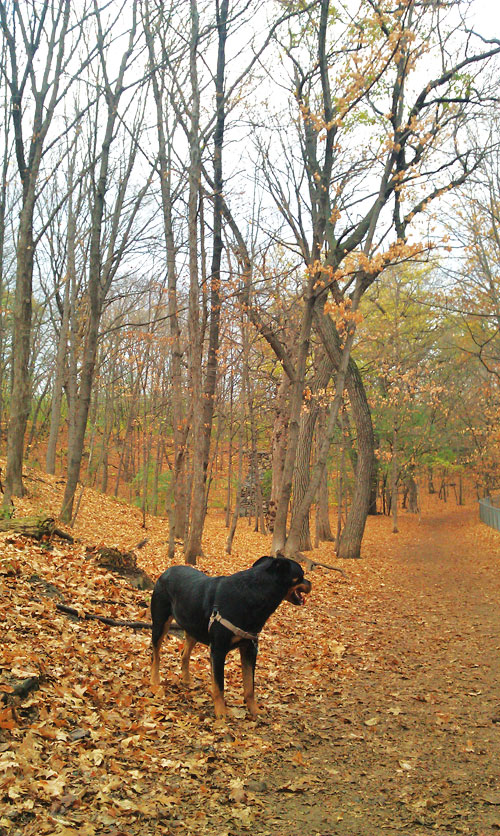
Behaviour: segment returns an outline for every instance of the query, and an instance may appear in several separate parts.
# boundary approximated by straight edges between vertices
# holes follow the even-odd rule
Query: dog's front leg
[[[183,650],[181,658],[181,668],[182,676],[181,676],[183,684],[189,687],[191,679],[190,681],[189,665],[191,653],[195,645],[197,640],[191,636],[186,631]]]
[[[240,645],[239,649],[240,653],[242,672],[244,696],[248,711],[253,719],[257,717],[258,709],[254,696],[254,675],[257,656],[257,647],[256,642],[252,642],[248,641]]]
[[[226,719],[226,708],[224,698],[224,669],[225,665],[226,651],[222,650],[211,645],[210,651],[211,655],[212,685],[212,689],[215,713],[216,719]]]

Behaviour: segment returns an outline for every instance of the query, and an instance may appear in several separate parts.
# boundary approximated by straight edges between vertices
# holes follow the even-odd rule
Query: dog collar
[[[208,629],[209,632],[214,622],[216,621],[234,633],[238,637],[256,642],[258,641],[258,635],[244,631],[234,625],[226,619],[220,616],[217,610],[214,610],[209,618]]]

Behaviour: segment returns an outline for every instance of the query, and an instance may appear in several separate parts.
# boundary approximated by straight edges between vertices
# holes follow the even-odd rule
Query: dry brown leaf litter
[[[257,697],[263,712],[258,724],[247,720],[236,654],[228,658],[226,695],[232,717],[226,727],[214,723],[206,648],[197,647],[192,658],[196,687],[188,693],[179,683],[179,641],[172,637],[161,662],[167,690],[154,696],[149,689],[149,634],[87,621],[74,621],[54,609],[59,598],[47,595],[54,586],[74,608],[115,617],[145,620],[147,597],[85,557],[86,545],[110,545],[129,550],[146,535],[149,543],[138,553],[140,565],[155,578],[166,566],[168,531],[164,520],[148,519],[145,533],[138,510],[86,489],[75,529],[76,544],[56,543],[51,551],[22,537],[2,535],[0,566],[2,649],[0,686],[6,692],[17,682],[31,675],[40,677],[40,689],[0,707],[0,833],[15,836],[40,834],[125,834],[281,834],[285,836],[459,833],[487,836],[500,832],[500,695],[498,690],[500,535],[477,522],[475,507],[459,508],[430,500],[421,520],[402,516],[400,536],[392,536],[387,518],[370,519],[361,562],[343,564],[348,578],[319,569],[312,574],[313,592],[307,605],[299,610],[284,604],[269,621],[261,638],[257,674]],[[240,521],[231,558],[224,554],[226,532],[220,515],[209,516],[200,568],[214,574],[236,571],[268,551],[268,541]],[[50,477],[32,473],[29,498],[17,502],[17,516],[38,511],[55,514],[60,506],[62,484]],[[315,552],[318,560],[335,562],[327,543]]]

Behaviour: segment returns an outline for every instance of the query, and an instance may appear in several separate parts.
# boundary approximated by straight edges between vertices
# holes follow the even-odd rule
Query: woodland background
[[[225,509],[229,551],[239,513],[250,515],[261,532],[273,531],[272,548],[290,554],[330,538],[341,557],[359,557],[366,516],[377,511],[391,514],[397,531],[398,495],[412,511],[418,510],[417,475],[444,498],[450,489],[463,502],[463,483],[478,496],[494,490],[498,479],[499,219],[498,86],[500,45],[473,1],[362,0],[349,2],[110,0],[0,0],[1,75],[0,282],[0,428],[5,459],[3,512],[8,515],[24,491],[23,460],[63,479],[66,486],[59,513],[66,523],[74,519],[84,485],[134,501],[144,512],[170,517],[170,554],[181,540],[186,561],[196,562],[208,508]]]

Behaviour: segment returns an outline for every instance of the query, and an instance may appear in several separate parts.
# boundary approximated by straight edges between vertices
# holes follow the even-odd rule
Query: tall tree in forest
[[[191,24],[189,55],[191,94],[191,111],[188,138],[189,144],[188,209],[189,292],[188,332],[189,340],[189,366],[190,388],[193,401],[192,426],[192,452],[193,470],[196,470],[196,487],[193,487],[194,473],[190,475],[190,496],[189,509],[191,513],[193,493],[198,504],[195,513],[200,514],[199,502],[204,505],[204,498],[200,497],[199,489],[202,482],[203,432],[202,419],[202,380],[203,334],[200,318],[200,279],[199,248],[200,190],[202,165],[200,127],[200,97],[198,67],[199,14],[197,0],[190,0]],[[185,545],[185,557],[187,563],[196,563],[198,544],[193,541],[190,516]],[[191,548],[187,547],[191,538]]]
[[[9,110],[9,97],[7,85],[4,85],[1,105],[3,121],[2,139],[3,143],[0,182],[0,299],[4,300],[7,289],[7,282],[8,274],[6,252],[7,254],[7,221],[8,217],[7,188],[9,163],[13,153],[12,134],[10,129]],[[4,360],[7,332],[5,311],[0,312],[0,421],[2,418],[5,405],[4,398]],[[0,62],[3,67],[6,63],[7,47],[4,39],[1,46]]]
[[[185,79],[182,50],[167,42],[169,26],[175,32],[172,19],[187,18],[187,9],[169,9],[150,0],[145,7],[144,22],[153,79],[153,91],[156,105],[163,213],[169,283],[169,311],[172,342],[172,365],[174,444],[174,524],[177,535],[185,538],[185,560],[194,564],[201,551],[201,541],[206,511],[206,488],[217,377],[221,300],[222,227],[223,149],[227,102],[225,95],[225,59],[229,6],[229,0],[214,0],[215,23],[201,24],[197,0],[189,0],[188,74]],[[167,134],[167,113],[164,100],[166,92],[176,121],[183,129],[188,142],[187,181],[187,239],[189,282],[188,305],[188,339],[187,360],[189,380],[189,414],[183,407],[181,392],[181,348],[177,304],[177,282],[172,219],[171,136]],[[207,125],[201,125],[200,84],[206,85],[204,70],[200,81],[200,53],[206,49],[212,30],[216,32],[216,67],[213,74],[215,110],[208,113]],[[213,218],[209,232],[205,227],[205,208],[201,179],[206,172],[203,151],[213,140],[212,170],[209,176]],[[204,240],[209,236],[211,244],[211,263],[206,277]],[[186,486],[186,442],[189,430],[191,472]],[[205,328],[208,323],[208,336],[205,355]]]
[[[362,378],[354,358],[350,356],[348,365],[345,383],[356,430],[358,451],[355,478],[354,493],[345,524],[341,534],[338,549],[339,558],[356,558],[360,556],[361,544],[372,493],[372,482],[375,459],[374,434],[369,404]],[[340,367],[342,356],[341,340],[337,329],[331,318],[322,311],[316,310],[316,325],[326,352],[336,370]]]
[[[183,352],[179,311],[178,272],[176,260],[178,246],[175,239],[174,226],[174,207],[180,198],[185,187],[185,180],[182,174],[176,184],[173,177],[174,154],[173,145],[179,121],[174,108],[168,101],[169,92],[173,95],[166,70],[172,62],[171,54],[174,50],[175,27],[171,26],[171,10],[151,0],[147,0],[144,6],[143,22],[148,50],[152,87],[156,111],[156,126],[158,141],[158,166],[166,257],[168,291],[168,318],[170,342],[172,433],[173,437],[174,455],[172,474],[172,522],[176,539],[184,539],[187,531],[187,439],[189,423],[184,402],[185,394],[183,390],[182,367]]]
[[[37,238],[34,232],[35,207],[40,194],[40,178],[48,134],[59,102],[73,78],[72,65],[82,32],[78,25],[70,26],[71,0],[46,0],[22,3],[5,0],[0,0],[0,33],[6,45],[7,59],[1,69],[10,94],[12,123],[15,141],[15,155],[21,186],[21,194],[17,238],[16,283],[13,317],[12,354],[12,385],[7,446],[7,461],[3,507],[9,510],[12,495],[23,495],[22,466],[24,438],[30,406],[30,390],[29,365],[31,330],[33,267]],[[86,14],[86,3],[78,10],[82,16]],[[43,174],[47,181],[49,173],[48,169]]]
[[[66,256],[61,280],[62,288],[62,299],[57,286],[55,294],[56,302],[59,307],[60,318],[52,393],[51,417],[46,456],[46,469],[48,473],[55,474],[56,452],[60,424],[63,389],[70,364],[67,359],[69,335],[73,309],[73,321],[77,289],[76,266],[77,230],[78,202],[81,206],[81,191],[79,200],[75,201],[74,188],[76,161],[79,147],[76,141],[69,157],[67,180],[67,188],[68,194],[66,239],[62,248]],[[68,399],[74,396],[73,387],[67,386]],[[54,268],[58,255],[52,252]],[[63,245],[58,235],[55,239],[56,244]],[[52,250],[53,236],[50,236],[49,244]],[[57,275],[56,268],[52,274]]]
[[[114,192],[114,205],[110,207],[110,198],[106,199],[109,188],[112,163],[112,147],[117,138],[117,125],[121,118],[119,107],[126,88],[125,76],[133,60],[137,29],[137,4],[134,0],[132,7],[127,3],[131,16],[126,46],[122,54],[115,79],[111,81],[110,74],[112,63],[108,53],[109,45],[101,14],[95,4],[96,41],[100,62],[100,87],[104,104],[103,126],[102,140],[94,161],[95,171],[90,193],[90,239],[87,287],[88,309],[74,428],[70,428],[67,478],[60,516],[65,521],[71,520],[75,493],[79,477],[93,384],[101,317],[107,295],[132,235],[134,221],[151,181],[151,174],[131,200],[128,192],[138,151],[138,141],[142,120],[140,105],[133,124],[129,129],[129,147],[120,166],[120,176]],[[105,220],[109,220],[109,230],[105,226]],[[127,212],[124,207],[129,196]]]
[[[292,151],[282,144],[276,165],[272,142],[261,146],[269,189],[290,229],[305,265],[301,329],[296,356],[286,358],[284,348],[255,303],[251,316],[274,347],[292,381],[288,444],[273,539],[273,551],[297,552],[304,519],[320,483],[341,400],[361,297],[386,266],[414,256],[422,248],[408,245],[408,230],[413,219],[446,191],[463,183],[479,163],[463,129],[466,120],[486,107],[485,85],[492,85],[483,70],[488,60],[500,52],[500,43],[477,40],[477,52],[472,50],[470,37],[456,38],[461,25],[442,20],[456,11],[457,5],[423,4],[409,0],[394,3],[361,0],[356,14],[344,17],[342,10],[330,8],[328,0],[301,9],[301,39],[293,27],[280,33],[280,48],[290,63],[294,97],[298,106],[301,168]],[[324,442],[306,492],[295,512],[287,535],[287,521],[297,454],[298,432],[311,333],[315,311],[332,317],[341,337],[342,354]]]
[[[215,116],[213,162],[213,236],[212,259],[209,278],[210,314],[207,358],[204,385],[201,393],[200,408],[201,425],[196,428],[194,436],[191,517],[188,537],[185,547],[185,558],[187,563],[195,563],[197,557],[201,552],[201,541],[206,511],[206,499],[205,495],[214,409],[217,375],[220,320],[221,292],[221,265],[223,245],[222,236],[222,205],[223,173],[222,158],[226,109],[224,86],[225,75],[227,24],[229,0],[216,0],[217,50],[217,63],[215,77]]]

